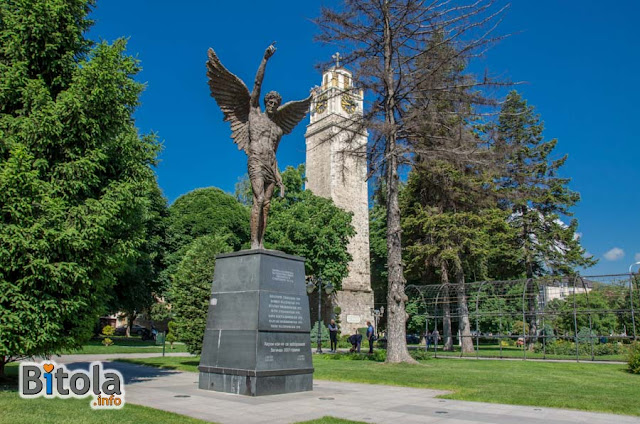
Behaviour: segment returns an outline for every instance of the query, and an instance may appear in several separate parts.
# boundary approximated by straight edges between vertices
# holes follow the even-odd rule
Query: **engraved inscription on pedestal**
[[[302,333],[291,335],[285,338],[281,337],[278,333],[260,333],[258,340],[259,344],[258,349],[258,364],[263,369],[279,369],[296,368],[302,365],[306,367],[307,361],[311,362],[311,349],[309,336]]]
[[[289,283],[293,284],[294,282],[294,274],[292,271],[284,270],[272,269],[272,277],[273,281],[280,282]]]
[[[298,295],[269,292],[260,292],[260,315],[259,319],[260,325],[259,329],[263,331],[305,331],[305,322],[309,322],[308,300],[306,295]],[[310,330],[306,329],[307,333]]]

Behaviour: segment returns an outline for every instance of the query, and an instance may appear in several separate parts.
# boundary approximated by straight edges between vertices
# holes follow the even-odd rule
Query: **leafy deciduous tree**
[[[181,196],[170,206],[167,227],[167,259],[166,280],[171,279],[178,265],[182,260],[190,243],[197,238],[205,235],[218,234],[227,237],[227,242],[234,251],[239,250],[249,239],[249,209],[240,203],[232,196],[215,187],[197,189]]]

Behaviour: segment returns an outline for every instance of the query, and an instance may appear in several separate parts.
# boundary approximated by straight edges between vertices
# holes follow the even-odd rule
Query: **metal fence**
[[[413,325],[422,325],[425,336],[430,333],[433,340],[435,330],[440,342],[434,341],[432,349],[435,355],[483,356],[558,359],[622,360],[628,342],[638,339],[638,313],[640,309],[640,279],[637,273],[614,275],[554,277],[501,281],[482,281],[458,285],[411,285],[406,287]]]

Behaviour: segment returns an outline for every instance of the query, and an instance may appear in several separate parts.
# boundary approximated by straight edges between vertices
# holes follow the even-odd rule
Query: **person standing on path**
[[[437,328],[433,330],[432,337],[434,346],[434,350],[437,349],[437,346],[440,339],[440,336],[438,331]]]
[[[369,342],[369,354],[373,353],[374,333],[375,333],[374,329],[370,321],[367,321],[367,329],[366,336]]]
[[[331,319],[330,323],[328,326],[330,337],[330,352],[334,352],[335,353],[337,349],[337,340],[338,328],[336,324],[334,319]]]
[[[431,334],[428,329],[425,334],[426,351],[427,350],[428,352],[431,342],[432,344],[432,334]]]

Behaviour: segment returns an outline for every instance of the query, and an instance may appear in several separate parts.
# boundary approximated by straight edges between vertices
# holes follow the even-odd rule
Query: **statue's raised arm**
[[[248,155],[248,171],[253,193],[253,202],[251,220],[251,248],[263,248],[263,244],[271,198],[276,185],[280,186],[282,191],[282,181],[279,173],[275,154],[283,134],[288,134],[305,116],[309,109],[311,96],[303,100],[289,102],[281,106],[281,97],[277,92],[271,91],[264,96],[265,114],[260,109],[259,100],[267,62],[276,50],[273,43],[266,49],[256,75],[253,89],[250,95],[245,84],[223,66],[213,50],[209,48],[209,59],[207,63],[210,91],[224,115],[224,121],[230,121],[233,141]]]
[[[276,43],[272,43],[265,51],[264,55],[255,77],[254,86],[253,90],[251,94],[251,99],[250,101],[251,107],[258,108],[260,107],[259,101],[260,99],[260,93],[267,61],[274,54],[276,50],[274,44]]]

